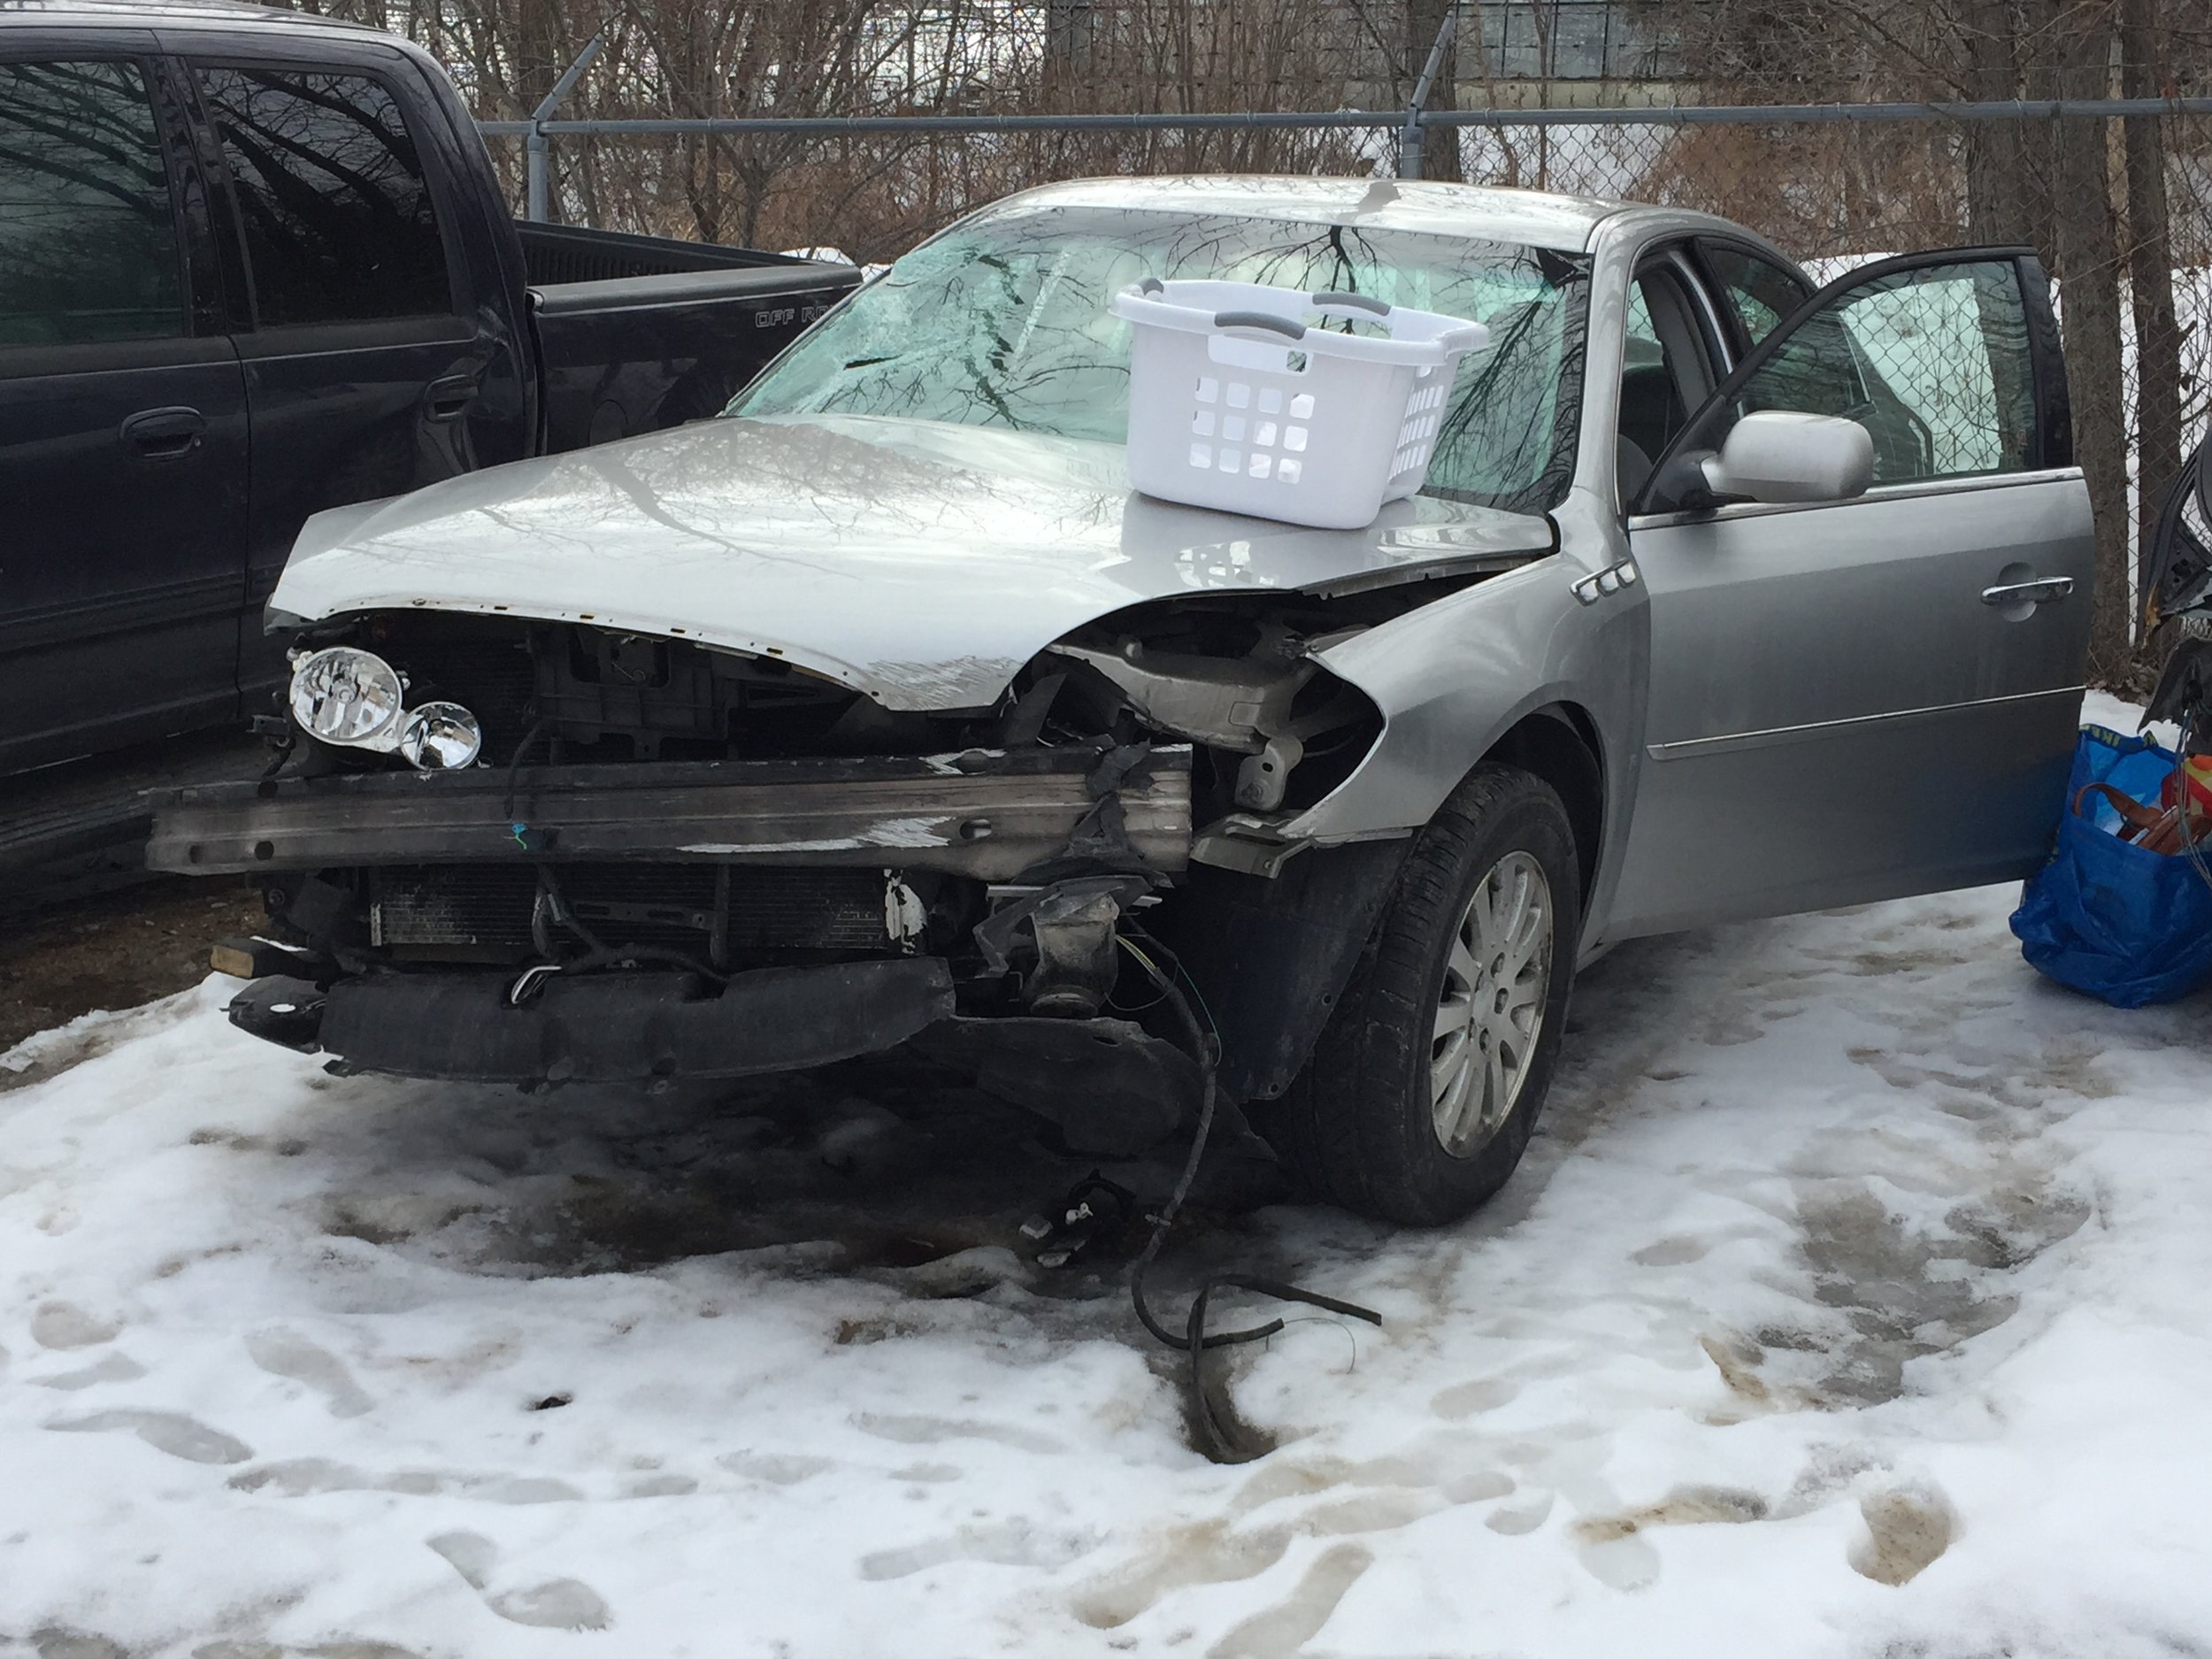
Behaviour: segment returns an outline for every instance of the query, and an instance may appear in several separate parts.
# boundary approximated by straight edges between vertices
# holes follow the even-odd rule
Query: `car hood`
[[[420,609],[503,614],[672,637],[787,660],[902,710],[987,707],[1039,650],[1090,620],[1140,602],[1209,592],[1348,589],[1518,564],[1555,546],[1548,520],[1425,498],[1394,503],[1368,528],[1330,532],[1167,504],[1128,490],[1120,446],[935,423],[854,417],[724,419],[462,476],[405,496],[319,515],[308,521],[270,603],[273,611],[313,620],[363,611]]]

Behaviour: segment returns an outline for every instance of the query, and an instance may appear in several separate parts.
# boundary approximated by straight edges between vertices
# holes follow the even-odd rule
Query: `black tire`
[[[1550,1084],[1567,1014],[1580,920],[1579,870],[1571,823],[1558,795],[1545,781],[1518,768],[1485,764],[1471,774],[1416,838],[1397,885],[1307,1066],[1276,1108],[1251,1114],[1295,1176],[1318,1198],[1379,1221],[1421,1226],[1447,1225],[1470,1214],[1502,1187],[1519,1161]],[[1532,859],[1549,888],[1549,972],[1540,996],[1522,993],[1541,1013],[1517,1088],[1493,1093],[1492,1102],[1509,1098],[1501,1122],[1467,1126],[1480,1140],[1448,1150],[1441,1131],[1431,1064],[1448,1039],[1433,1034],[1448,990],[1446,969],[1480,883],[1523,878]]]

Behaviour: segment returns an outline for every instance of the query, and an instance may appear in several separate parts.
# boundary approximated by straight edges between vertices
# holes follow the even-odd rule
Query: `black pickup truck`
[[[857,281],[853,268],[696,243],[515,223],[481,140],[453,86],[426,52],[386,33],[259,6],[184,0],[12,0],[0,10],[0,776],[241,718],[282,678],[281,641],[265,641],[259,612],[304,518],[332,506],[396,495],[465,471],[713,414],[771,356]]]

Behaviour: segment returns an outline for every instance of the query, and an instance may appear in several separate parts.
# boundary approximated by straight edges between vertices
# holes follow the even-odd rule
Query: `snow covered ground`
[[[2212,1653],[2212,1100],[2211,1000],[2124,1015],[2039,982],[2004,928],[2015,893],[1993,888],[1624,947],[1578,988],[1571,1061],[1526,1164],[1497,1205],[1454,1233],[1395,1235],[1325,1212],[1239,1205],[1266,1177],[1232,1147],[1213,1194],[1220,1231],[1164,1279],[1231,1260],[1377,1306],[1382,1329],[1308,1317],[1227,1367],[1239,1410],[1281,1444],[1256,1463],[1217,1467],[1192,1452],[1171,1370],[1134,1329],[1112,1272],[1044,1271],[1010,1250],[1011,1222],[1079,1174],[973,1099],[840,1098],[824,1131],[803,1087],[763,1087],[724,1106],[340,1080],[227,1028],[225,983],[46,1034],[1,1059],[0,1260],[0,1656],[44,1659],[624,1655],[1330,1655],[1387,1659],[1613,1655],[2169,1655]]]

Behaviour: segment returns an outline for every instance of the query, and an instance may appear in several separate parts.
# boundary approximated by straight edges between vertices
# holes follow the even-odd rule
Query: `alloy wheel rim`
[[[1434,1014],[1429,1075],[1434,1129],[1441,1146],[1452,1156],[1469,1156],[1486,1144],[1512,1112],[1527,1078],[1543,1025],[1552,967],[1555,921],[1549,885],[1536,858],[1517,849],[1503,856],[1478,883],[1452,939]]]

